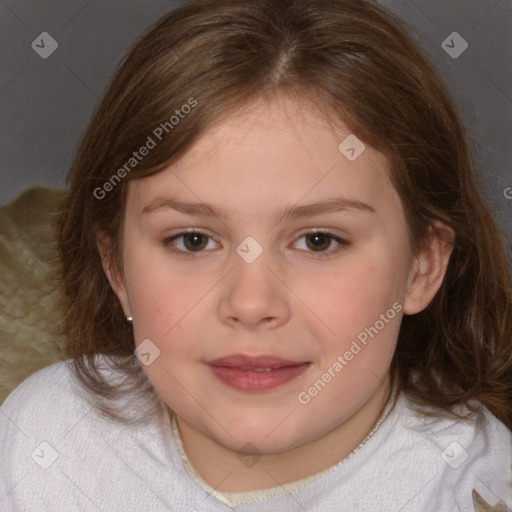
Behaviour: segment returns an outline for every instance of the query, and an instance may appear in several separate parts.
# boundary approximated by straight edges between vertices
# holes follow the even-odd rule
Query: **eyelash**
[[[338,243],[339,245],[336,249],[324,251],[304,251],[309,252],[315,256],[313,257],[320,258],[327,257],[337,253],[347,248],[349,242],[334,234],[324,231],[319,230],[317,231],[308,231],[301,234],[297,239],[298,240],[308,235],[312,235],[316,234],[325,236],[329,239]],[[192,251],[177,249],[172,246],[174,241],[187,235],[200,235],[212,240],[214,239],[202,231],[188,231],[184,232],[181,232],[171,237],[165,238],[162,242],[165,248],[175,253],[184,254],[190,257],[196,257],[207,251],[203,250],[198,251]]]

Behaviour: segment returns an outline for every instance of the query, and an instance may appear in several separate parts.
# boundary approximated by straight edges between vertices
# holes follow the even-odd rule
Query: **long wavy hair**
[[[135,358],[133,333],[103,271],[97,243],[99,237],[109,241],[112,267],[121,271],[124,208],[128,181],[153,175],[179,159],[215,123],[255,101],[282,94],[310,104],[324,119],[343,121],[356,136],[385,155],[389,166],[389,176],[405,208],[412,253],[418,252],[428,240],[429,227],[435,219],[451,227],[455,234],[451,257],[443,285],[429,306],[418,315],[404,316],[390,372],[402,392],[424,413],[465,417],[480,413],[483,405],[508,426],[512,428],[512,286],[505,248],[506,242],[484,203],[473,169],[467,138],[453,102],[432,66],[395,17],[373,1],[356,0],[193,0],[167,15],[137,41],[116,72],[82,140],[69,173],[69,194],[60,216],[59,248],[62,261],[67,352],[79,381],[97,397],[96,406],[111,420],[129,421],[114,405],[116,398],[135,393],[151,393],[151,387]],[[126,377],[123,384],[113,384],[99,371],[96,354],[110,355],[112,367]],[[162,124],[166,129],[158,143],[137,165],[125,166]]]

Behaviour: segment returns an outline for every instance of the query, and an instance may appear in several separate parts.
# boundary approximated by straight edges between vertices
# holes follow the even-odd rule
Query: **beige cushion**
[[[0,404],[13,389],[31,374],[55,362],[63,359],[63,342],[61,313],[56,306],[60,290],[56,277],[57,256],[55,223],[57,210],[66,193],[60,190],[37,187],[24,192],[18,199],[0,210]]]

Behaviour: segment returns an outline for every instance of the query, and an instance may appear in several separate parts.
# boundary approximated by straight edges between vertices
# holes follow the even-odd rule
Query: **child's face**
[[[144,370],[161,397],[188,425],[222,445],[235,450],[249,442],[265,453],[283,451],[317,440],[369,406],[380,410],[385,387],[413,268],[404,213],[400,199],[386,176],[384,157],[369,146],[352,162],[337,147],[351,133],[347,130],[336,132],[314,115],[289,102],[254,105],[246,116],[229,118],[208,132],[178,163],[150,178],[132,181],[129,186],[124,235],[124,283],[117,291],[127,315],[133,315],[136,345],[147,339],[144,358],[152,360],[157,346],[161,354]],[[208,363],[235,354],[281,358],[303,366],[267,372],[213,367]],[[321,213],[314,207],[300,216],[282,216],[289,209],[341,197],[367,204],[370,208],[351,208]],[[170,207],[170,198],[179,203],[207,203],[227,216],[178,212]],[[346,247],[327,237],[311,235],[315,228],[347,241]],[[191,228],[204,235],[168,239]]]

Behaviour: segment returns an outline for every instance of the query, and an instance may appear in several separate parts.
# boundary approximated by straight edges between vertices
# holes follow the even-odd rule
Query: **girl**
[[[512,287],[502,237],[484,205],[473,176],[466,138],[453,104],[426,59],[391,15],[370,0],[195,0],[167,16],[138,42],[118,71],[90,125],[70,171],[70,190],[61,218],[59,238],[69,359],[36,373],[15,390],[3,405],[0,420],[0,507],[6,511],[100,510],[247,511],[438,511],[505,510],[512,505],[511,381],[512,377]]]

